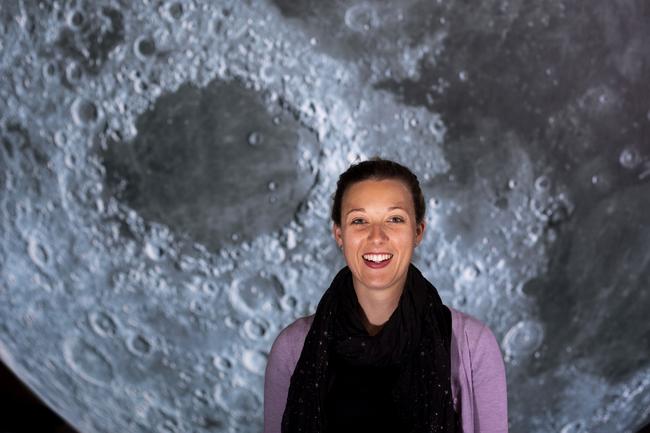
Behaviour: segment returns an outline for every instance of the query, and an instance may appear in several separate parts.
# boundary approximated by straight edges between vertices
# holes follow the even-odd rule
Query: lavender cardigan
[[[505,368],[499,346],[491,330],[484,324],[471,316],[449,307],[452,315],[451,368],[452,394],[456,411],[461,415],[462,433],[508,433]],[[280,433],[282,417],[286,403],[291,376],[301,353],[305,338],[315,315],[311,315],[297,319],[281,331],[272,345],[265,372],[264,395],[264,433]]]

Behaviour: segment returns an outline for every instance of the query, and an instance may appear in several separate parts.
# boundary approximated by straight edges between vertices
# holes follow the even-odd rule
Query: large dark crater
[[[181,86],[177,91],[161,96],[149,111],[144,112],[136,121],[138,133],[134,140],[110,143],[103,157],[109,189],[123,202],[135,210],[146,220],[165,224],[178,233],[182,233],[212,249],[218,249],[226,243],[253,239],[260,234],[274,232],[288,223],[313,184],[316,176],[308,164],[298,162],[306,155],[317,156],[317,141],[315,135],[302,126],[276,102],[236,81],[215,80],[203,88],[188,84]]]

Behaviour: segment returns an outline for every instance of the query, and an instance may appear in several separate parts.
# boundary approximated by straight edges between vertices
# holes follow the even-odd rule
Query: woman
[[[395,162],[376,158],[350,167],[338,180],[332,211],[332,233],[348,264],[339,271],[320,300],[315,314],[298,319],[281,331],[272,346],[266,369],[264,395],[264,433],[317,432],[380,432],[507,433],[507,408],[505,370],[499,347],[490,329],[475,318],[443,305],[436,289],[411,262],[413,250],[422,241],[425,228],[425,202],[416,176],[407,168]]]

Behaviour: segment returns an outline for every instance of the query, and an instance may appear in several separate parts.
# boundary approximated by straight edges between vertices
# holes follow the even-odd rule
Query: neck
[[[369,292],[355,289],[357,297],[362,309],[362,319],[364,326],[370,335],[375,335],[389,319],[392,314],[398,306],[400,298],[403,288],[399,290],[394,290],[387,292]]]

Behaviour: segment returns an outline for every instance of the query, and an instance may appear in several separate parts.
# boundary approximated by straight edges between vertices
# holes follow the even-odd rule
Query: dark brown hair
[[[354,183],[369,179],[378,180],[392,179],[402,181],[408,188],[411,192],[415,210],[416,225],[423,221],[425,215],[426,207],[424,197],[417,176],[408,168],[396,162],[378,157],[373,157],[368,160],[352,165],[344,172],[340,176],[337,182],[337,189],[333,196],[333,202],[331,214],[331,219],[336,225],[341,226],[341,208],[343,195],[347,188]]]

